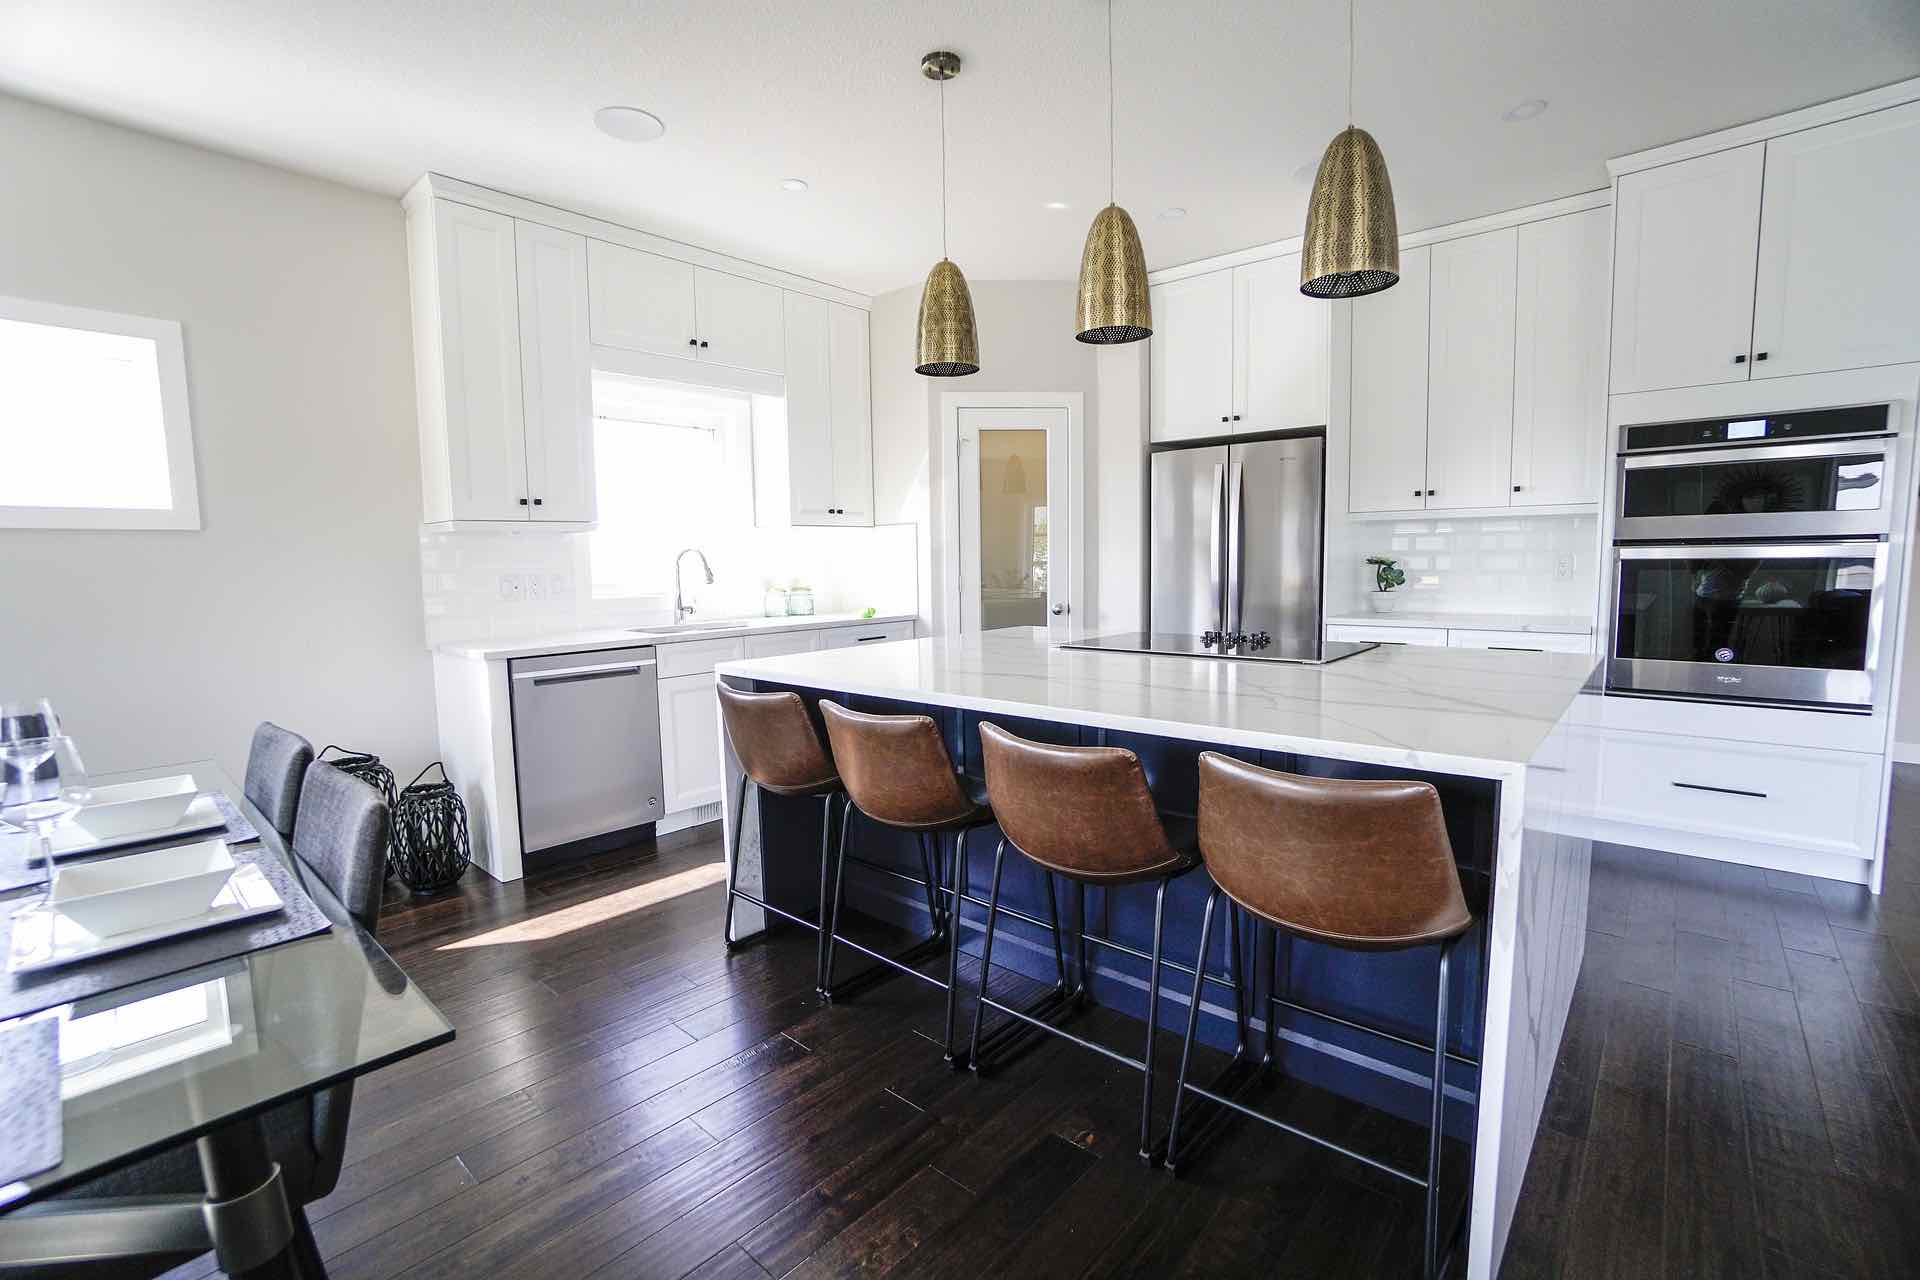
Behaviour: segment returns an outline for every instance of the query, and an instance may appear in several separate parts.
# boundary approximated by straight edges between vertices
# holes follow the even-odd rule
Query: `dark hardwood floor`
[[[1418,1273],[1419,1203],[1404,1187],[1263,1126],[1240,1123],[1182,1179],[1143,1167],[1134,1154],[1138,1076],[1053,1039],[984,1079],[950,1072],[939,1058],[939,993],[900,977],[827,1008],[812,993],[812,938],[794,931],[729,956],[719,941],[718,840],[703,834],[637,862],[628,851],[504,886],[475,873],[454,896],[388,905],[381,939],[459,1028],[454,1044],[370,1077],[356,1091],[348,1163],[336,1192],[313,1211],[317,1238],[337,1280],[454,1277],[1071,1276],[1410,1276]],[[1889,890],[1879,901],[1829,884],[1618,848],[1597,850],[1587,961],[1504,1267],[1504,1276],[1913,1276],[1920,1254],[1920,777],[1898,787]],[[1305,1087],[1279,1084],[1262,1105],[1412,1167],[1425,1147],[1422,1131]],[[1096,1011],[1086,1025],[1131,1044],[1139,1024]],[[179,1271],[179,1280],[211,1271],[206,1259]]]

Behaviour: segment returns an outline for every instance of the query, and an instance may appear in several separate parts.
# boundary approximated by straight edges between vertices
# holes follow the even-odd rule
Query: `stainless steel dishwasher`
[[[556,655],[510,660],[512,727],[522,849],[528,855],[654,823],[662,814],[663,783],[654,648],[637,647]]]

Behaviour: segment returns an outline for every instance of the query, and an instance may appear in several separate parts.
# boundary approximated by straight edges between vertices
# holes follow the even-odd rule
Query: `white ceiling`
[[[937,90],[917,73],[920,54],[938,46],[961,52],[967,68],[949,87],[952,256],[973,279],[1073,277],[1087,223],[1106,195],[1104,5],[1093,0],[259,0],[7,0],[0,4],[0,89],[394,195],[429,168],[872,293],[917,282],[939,253]],[[1603,186],[1605,158],[1920,74],[1920,3],[1889,0],[1359,0],[1356,119],[1383,143],[1405,231]],[[1298,234],[1311,177],[1296,177],[1343,122],[1346,6],[1338,0],[1116,1],[1119,197],[1139,221],[1150,266],[1160,267]],[[592,111],[612,103],[644,106],[666,120],[665,139],[636,146],[595,131]],[[1502,112],[1534,96],[1552,103],[1534,122],[1505,124]],[[778,182],[797,175],[812,184],[806,194],[783,193]],[[1190,212],[1177,222],[1156,215],[1176,204]]]

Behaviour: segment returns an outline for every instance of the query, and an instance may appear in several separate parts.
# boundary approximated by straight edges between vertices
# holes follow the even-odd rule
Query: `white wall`
[[[914,349],[920,286],[877,296],[871,314],[876,505],[876,520],[919,525],[921,627],[936,630],[943,625],[947,554],[938,537],[944,518],[942,492],[945,460],[940,456],[939,396],[944,392],[1081,392],[1085,397],[1088,439],[1097,436],[1102,419],[1096,361],[1098,348],[1074,340],[1075,281],[970,281],[980,348],[980,372],[961,378],[928,378],[914,372]],[[1099,494],[1090,480],[1086,512],[1089,543],[1098,547]],[[1095,582],[1097,565],[1083,566],[1084,581]],[[1096,608],[1094,601],[1082,601],[1075,608]]]
[[[198,532],[0,531],[0,696],[52,697],[96,772],[213,756],[238,777],[254,723],[269,717],[313,738],[380,752],[405,779],[435,752],[432,680],[424,638],[416,545],[419,497],[405,249],[397,202],[0,95],[0,293],[178,320],[183,326],[204,528]]]

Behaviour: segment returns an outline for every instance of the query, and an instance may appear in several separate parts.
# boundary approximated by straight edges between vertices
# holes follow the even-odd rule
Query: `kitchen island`
[[[1195,756],[1214,748],[1271,767],[1320,776],[1424,779],[1437,787],[1475,921],[1455,968],[1447,1128],[1472,1146],[1466,1274],[1490,1278],[1496,1271],[1551,1076],[1583,952],[1590,844],[1581,831],[1598,783],[1590,734],[1596,659],[1579,655],[1384,646],[1329,665],[1263,663],[1060,649],[1038,628],[722,663],[716,673],[734,686],[831,696],[863,711],[920,711],[935,717],[960,768],[979,776],[978,722],[991,719],[1025,736],[1069,743],[1124,745],[1139,753],[1160,807],[1191,815],[1196,802]],[[1279,1065],[1288,1074],[1402,1114],[1420,1115],[1427,1095],[1417,1042],[1432,1040],[1433,957],[1427,952],[1358,956],[1295,940],[1283,944],[1282,1012],[1273,1019]],[[818,884],[818,806],[767,799],[745,811],[736,882],[782,906],[810,915]],[[1144,1008],[1144,946],[1151,927],[1151,895],[1092,892],[1088,901],[1089,930],[1102,936],[1093,997],[1138,1016]],[[1167,957],[1191,960],[1208,883],[1203,869],[1175,882],[1168,899]],[[913,896],[870,885],[849,872],[849,901],[869,913],[924,929],[924,910]],[[1038,977],[1050,972],[1051,948],[1042,931],[1003,933],[994,956]],[[1202,1033],[1216,1044],[1231,1036],[1230,996],[1202,1000]],[[1163,982],[1163,1026],[1184,1027],[1187,995],[1181,979]],[[862,855],[884,854],[885,837],[870,822],[854,828]],[[723,742],[730,823],[741,771]],[[734,920],[742,935],[761,927],[763,913],[742,903]],[[979,911],[967,912],[967,949],[978,945]],[[1040,904],[1037,876],[1024,902],[1009,888],[1014,906]],[[984,856],[975,860],[972,890],[983,895]]]

